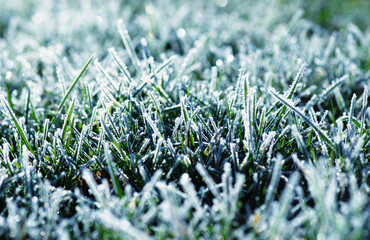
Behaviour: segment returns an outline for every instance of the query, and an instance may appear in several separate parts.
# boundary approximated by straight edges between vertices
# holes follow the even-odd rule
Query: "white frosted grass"
[[[316,104],[321,104],[329,95],[332,92],[339,86],[347,80],[348,80],[348,76],[346,73],[345,75],[338,79],[337,79],[334,81],[317,96],[315,94],[310,100],[305,107],[305,109],[308,109]],[[341,100],[342,102],[344,101],[342,100]],[[338,99],[337,100],[338,102]]]
[[[82,175],[82,177],[85,181],[89,188],[89,190],[94,196],[97,201],[98,201],[100,207],[101,206],[105,206],[106,203],[104,198],[102,194],[99,190],[97,183],[96,183],[92,174],[89,170],[83,170]]]
[[[193,48],[191,49],[190,49],[188,53],[184,59],[181,65],[178,73],[176,79],[177,77],[178,81],[183,81],[183,77],[188,67],[189,69],[190,65],[193,61],[197,54],[197,49]]]
[[[321,147],[321,150],[324,154],[326,157],[328,154],[328,150],[326,146],[320,137],[319,133],[316,131],[314,131],[317,137]],[[317,125],[318,126],[320,126],[320,124],[319,124],[317,119],[316,114],[312,108],[310,108],[309,113],[313,123]],[[326,116],[323,116],[323,120],[325,117]]]
[[[309,158],[310,160],[310,156],[306,148],[306,146],[303,140],[303,138],[296,125],[294,123],[291,128],[291,132],[297,143],[299,148],[300,148],[301,152],[303,152],[308,161]]]
[[[361,122],[360,133],[361,135],[364,131],[365,133],[366,124],[365,120],[366,116],[366,111],[368,100],[368,90],[367,86],[364,86],[363,98],[362,102],[361,115]]]
[[[281,169],[281,157],[280,155],[273,159],[275,163],[271,178],[270,184],[268,186],[265,199],[266,199],[266,203],[264,203],[268,206],[274,200],[273,198],[275,194],[280,179]]]
[[[110,48],[109,51],[113,57],[113,58],[117,64],[120,70],[125,76],[127,81],[131,82],[134,80],[131,77],[131,75],[126,65],[123,61],[119,56],[115,50],[114,48]]]
[[[178,58],[175,54],[174,56],[172,56],[169,58],[164,62],[157,68],[156,67],[155,74],[159,74],[161,72],[166,69],[174,63]]]
[[[221,215],[220,218],[223,218],[224,222],[224,227],[223,231],[225,231],[230,234],[233,234],[231,229],[233,221],[237,212],[237,204],[239,199],[239,195],[242,189],[243,184],[244,180],[244,176],[237,174],[235,184],[233,187],[233,182],[231,170],[231,165],[228,161],[224,166],[224,172],[222,175],[221,187],[222,191],[220,194],[223,199],[216,199],[214,203],[216,205],[212,208],[218,208],[219,206]]]
[[[104,77],[105,80],[104,80],[100,78],[102,83],[106,85],[111,85],[109,86],[113,87],[116,92],[118,91],[116,84],[114,84],[112,79],[106,71],[101,65],[99,61],[100,60],[96,58],[94,61],[94,65],[97,67],[100,72]]]
[[[292,110],[296,113],[309,125],[313,128],[328,145],[332,148],[334,148],[334,145],[330,139],[324,131],[320,129],[317,125],[311,122],[299,108],[295,107],[293,103],[288,99],[283,99],[285,98],[276,93],[274,89],[270,88],[269,91],[270,95],[271,94],[284,104],[286,106]]]
[[[75,156],[76,162],[78,162],[80,155],[81,149],[83,142],[86,133],[88,128],[87,127],[86,125],[83,125],[82,129],[78,143],[77,151],[76,152]]]
[[[158,139],[158,140],[163,138],[161,134],[156,125],[147,112],[145,112],[144,111],[143,116],[149,125],[152,129],[154,133],[155,137],[159,138]]]
[[[162,175],[163,172],[162,169],[158,169],[147,181],[141,192],[139,194],[141,198],[141,200],[138,205],[138,212],[144,211],[142,210],[148,205],[146,204],[151,204],[151,201],[157,198],[156,194],[154,194],[154,188],[156,184],[160,179]]]
[[[22,160],[22,171],[23,169],[25,183],[27,187],[27,191],[30,195],[32,198],[33,193],[32,182],[31,171],[31,167],[29,163],[29,153],[28,149],[25,145],[23,146],[22,147],[22,151],[23,155]]]
[[[346,103],[340,91],[338,90],[340,89],[335,89],[334,92],[335,98],[338,106],[341,112],[345,111],[347,108]]]
[[[142,144],[140,149],[139,150],[138,155],[142,155],[140,154],[147,148],[150,143],[150,139],[149,138],[145,138]]]
[[[216,184],[213,180],[209,175],[207,172],[207,170],[199,163],[197,163],[196,166],[196,168],[199,173],[202,177],[206,184],[207,184],[208,188],[211,192],[216,198],[221,199],[221,196]]]
[[[358,215],[359,212],[353,211],[355,208],[363,206],[365,197],[360,191],[359,193],[355,179],[351,173],[349,177],[350,181],[350,187],[349,192],[354,194],[349,202],[344,202],[341,206],[341,211],[336,210],[337,200],[338,186],[334,170],[326,168],[316,168],[309,164],[305,164],[297,159],[295,154],[293,158],[303,172],[308,182],[310,191],[315,201],[315,209],[316,213],[311,221],[317,226],[318,234],[324,236],[330,236],[331,239],[337,239],[341,236],[345,238],[350,236],[348,231],[346,231],[346,226],[350,225],[356,229],[355,232],[360,230],[364,223],[364,218]],[[358,222],[352,221],[348,221],[349,218],[353,219],[358,219]],[[324,179],[323,176],[327,176]]]
[[[242,118],[244,123],[245,133],[246,146],[248,150],[248,151],[252,151],[254,143],[253,120],[253,100],[255,96],[255,89],[250,87],[249,80],[249,74],[242,77],[242,86],[243,92],[242,90],[243,107]]]
[[[267,151],[276,135],[276,132],[274,131],[272,131],[268,133],[264,133],[262,136],[262,143],[260,147],[259,151],[263,153]]]
[[[301,66],[299,71],[295,77],[293,82],[291,86],[290,85],[289,95],[286,97],[289,99],[291,99],[293,96],[297,88],[298,84],[299,83],[307,68],[307,64],[305,63],[304,62]]]
[[[330,37],[324,52],[323,60],[322,58],[323,63],[326,63],[331,53],[333,52],[336,40],[336,38],[335,34],[332,34]]]
[[[271,141],[271,143],[268,149],[267,154],[267,163],[270,167],[271,165],[271,160],[273,152],[273,150],[275,146],[276,143],[275,136],[274,136]]]
[[[210,86],[210,92],[213,92],[214,89],[216,89],[216,85],[218,81],[217,76],[217,70],[218,72],[217,66],[216,68],[215,66],[211,68],[211,82],[209,86]]]
[[[190,201],[196,210],[198,215],[197,217],[200,218],[204,213],[204,209],[202,206],[201,200],[198,198],[197,193],[194,186],[191,181],[189,175],[186,173],[182,175],[180,179],[180,183],[184,191],[187,195],[187,200]]]
[[[126,28],[124,24],[122,19],[120,19],[117,21],[117,25],[118,31],[124,44],[126,50],[134,66],[138,72],[141,72],[141,68],[139,60],[137,55],[134,49],[133,44]]]
[[[58,81],[60,84],[62,91],[63,96],[65,96],[66,92],[65,94],[65,81],[62,71],[61,67],[57,67],[56,71],[57,75]]]
[[[3,146],[3,158],[10,174],[13,175],[14,169],[13,170],[13,165],[11,161],[9,156],[10,152],[9,151],[9,147],[8,143],[4,143]]]
[[[348,34],[347,37],[347,42],[346,46],[347,45],[349,57],[352,59],[357,59],[358,55],[357,51],[356,42],[352,34]]]
[[[279,206],[275,205],[276,204],[272,205],[273,209],[271,210],[271,214],[267,220],[267,221],[271,221],[269,225],[269,231],[267,231],[271,234],[267,234],[268,237],[272,237],[276,235],[285,235],[290,232],[292,232],[291,228],[287,222],[286,218],[288,214],[290,207],[294,194],[294,190],[299,178],[297,174],[293,174],[289,179],[287,185],[284,190],[282,194],[279,202]],[[273,208],[276,207],[275,209]]]
[[[351,131],[352,129],[352,122],[354,111],[356,100],[357,97],[355,93],[352,97],[350,106],[348,114],[348,118],[347,127],[348,131]]]
[[[289,126],[288,124],[281,132],[278,137],[277,143],[278,141],[279,143],[280,138],[281,140],[283,136],[284,137],[286,134],[291,128],[290,124]]]
[[[158,163],[158,158],[160,154],[161,151],[160,150],[162,146],[163,142],[164,144],[164,139],[161,137],[160,137],[157,142],[156,144],[156,148],[154,154],[153,161],[152,159],[154,166],[158,167],[161,165],[159,164]]]
[[[297,3],[285,4],[283,12],[276,2],[219,1],[205,4],[201,1],[156,1],[148,5],[136,0],[124,5],[115,0],[101,6],[94,1],[69,3],[60,1],[57,6],[41,1],[15,1],[4,1],[4,17],[0,21],[6,28],[0,46],[0,81],[9,83],[12,110],[20,128],[37,154],[37,159],[29,155],[27,165],[22,135],[3,102],[1,108],[2,126],[1,173],[1,205],[5,196],[5,215],[0,216],[0,236],[19,239],[80,238],[92,239],[103,238],[153,239],[170,238],[275,239],[361,239],[367,237],[368,203],[366,173],[368,138],[366,134],[369,114],[367,88],[356,103],[349,104],[353,93],[357,94],[370,75],[365,68],[370,35],[351,23],[339,32],[332,33],[311,22],[306,7]],[[121,199],[115,189],[110,189],[106,180],[95,187],[102,200],[83,195],[74,184],[81,170],[90,165],[93,170],[107,164],[111,175],[127,173],[131,185],[126,185]],[[85,55],[95,51],[101,60],[101,68],[116,87],[111,85],[98,66],[85,74],[75,86],[76,98],[69,104],[72,118],[55,119],[51,125],[49,119],[58,104],[58,98],[67,96],[64,84],[74,79],[75,67],[83,64]],[[318,161],[313,164],[296,163],[297,156],[308,162],[301,149],[312,149]],[[185,146],[180,143],[185,132],[190,130],[195,137],[194,145]],[[283,175],[275,174],[272,160],[284,153],[279,167],[284,167]],[[270,86],[284,93],[276,103],[268,92]],[[327,118],[332,92],[335,96],[333,119]],[[204,172],[200,176],[190,161],[203,163]],[[335,146],[326,153],[325,147],[332,145],[323,139],[321,130]],[[136,162],[127,167],[121,160],[127,148],[128,162]],[[274,176],[277,183],[284,182],[285,192],[270,181]],[[291,174],[306,177],[293,184]],[[264,206],[265,192],[256,190],[266,189],[270,204]],[[153,173],[153,161],[164,169]],[[112,53],[112,45],[120,52],[126,49],[121,56]],[[224,73],[220,87],[216,90],[220,73]],[[302,68],[304,61],[310,64],[305,74]],[[30,196],[28,183],[32,184],[34,197]],[[83,125],[89,130],[84,134],[79,133]],[[132,30],[131,39],[123,22]],[[205,183],[205,172],[213,182]],[[214,199],[211,188],[221,196]],[[30,102],[24,105],[30,88]],[[120,35],[124,46],[118,46]],[[47,27],[39,27],[48,19]],[[295,73],[296,66],[301,66],[301,70]],[[302,99],[298,106],[296,95]],[[244,223],[250,215],[252,222]],[[362,102],[361,111],[355,112]],[[68,109],[62,105],[61,113]],[[120,18],[116,28],[113,23]],[[180,54],[175,61],[173,54]],[[237,71],[243,62],[239,76]],[[242,192],[243,202],[238,198]],[[158,57],[163,63],[155,62]],[[31,8],[34,16],[28,14]]]
[[[364,142],[365,136],[365,135],[364,133],[361,137],[355,140],[355,145],[352,147],[351,152],[351,157],[353,160],[358,159],[358,158],[360,154],[363,149]]]
[[[35,152],[31,146],[28,140],[27,134],[20,124],[16,117],[14,112],[11,108],[8,103],[4,98],[3,96],[0,96],[0,99],[3,104],[4,107],[5,105],[5,112],[10,115],[13,122],[17,130],[17,132],[25,143],[28,149],[29,149],[33,156],[36,156]]]
[[[109,209],[104,209],[93,214],[93,217],[107,229],[127,236],[131,239],[144,240],[148,240],[153,239],[146,234],[146,233],[141,230],[137,228],[126,219],[124,218],[119,218],[114,215]]]

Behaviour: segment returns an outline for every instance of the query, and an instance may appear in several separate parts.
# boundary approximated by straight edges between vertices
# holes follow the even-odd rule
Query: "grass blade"
[[[92,55],[86,63],[82,70],[78,76],[70,87],[59,105],[55,114],[52,120],[51,119],[51,123],[53,123],[55,119],[59,114],[59,113],[65,102],[67,98],[79,80],[82,76],[83,74],[86,70],[89,65],[94,58],[94,55]]]
[[[13,111],[9,105],[8,104],[2,96],[1,99],[3,103],[7,109],[16,127],[18,132],[20,135],[22,139],[25,143],[27,147],[31,152],[34,156],[36,156],[35,152],[31,146],[27,138],[25,133],[19,123]]]
[[[62,141],[64,141],[65,137],[67,132],[68,126],[67,127],[68,122],[71,122],[71,117],[73,112],[74,102],[75,100],[73,99],[68,111],[68,115],[65,120],[62,131]]]
[[[324,141],[332,148],[334,149],[334,145],[333,143],[325,133],[317,126],[308,119],[300,110],[289,103],[288,99],[284,99],[272,89],[269,89],[269,93],[279,100],[282,104],[290,109],[294,112],[298,114],[303,120],[317,132],[322,139]]]

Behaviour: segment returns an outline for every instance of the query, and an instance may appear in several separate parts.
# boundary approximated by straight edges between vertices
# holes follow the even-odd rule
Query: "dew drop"
[[[183,28],[179,28],[181,29],[178,29],[176,33],[179,38],[184,38],[186,36],[186,32]]]
[[[219,59],[216,61],[216,65],[219,67],[221,67],[223,65],[223,61]]]
[[[216,4],[220,7],[224,7],[228,4],[228,0],[216,0]]]

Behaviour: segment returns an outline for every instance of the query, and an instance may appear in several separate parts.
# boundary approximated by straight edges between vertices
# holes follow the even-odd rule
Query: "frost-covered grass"
[[[311,239],[369,239],[370,108],[368,102],[370,82],[370,31],[367,27],[369,1],[329,1],[326,5],[319,1],[284,1],[206,0],[110,1],[86,0],[48,1],[0,0],[0,228],[1,239]]]

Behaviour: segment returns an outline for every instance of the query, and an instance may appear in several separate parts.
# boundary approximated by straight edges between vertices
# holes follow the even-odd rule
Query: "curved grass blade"
[[[52,120],[51,121],[52,124],[56,118],[59,114],[59,113],[65,102],[67,98],[79,80],[82,76],[83,74],[86,70],[89,65],[94,58],[94,55],[92,55],[86,63],[82,70],[78,76],[70,87],[59,105],[55,114]]]
[[[319,104],[323,102],[327,97],[332,92],[346,80],[348,79],[348,75],[347,74],[343,76],[335,81],[333,81],[329,87],[328,87],[321,93],[317,96],[312,97],[305,107],[305,109],[308,109],[316,104]]]
[[[333,143],[325,133],[317,126],[312,122],[297,108],[292,105],[287,101],[289,99],[284,99],[272,89],[268,89],[269,93],[279,100],[282,104],[290,109],[294,112],[296,113],[310,126],[318,133],[322,140],[326,142],[330,147],[334,149],[334,145]]]
[[[10,90],[8,85],[6,81],[5,84],[5,85],[8,99],[9,105],[12,110],[15,109],[13,107],[13,103],[12,103]]]
[[[13,111],[9,105],[8,104],[2,96],[1,99],[3,103],[7,109],[16,127],[18,132],[20,135],[22,139],[25,143],[27,147],[33,155],[34,156],[36,156],[35,152],[31,146],[27,138],[25,133],[19,123]]]

